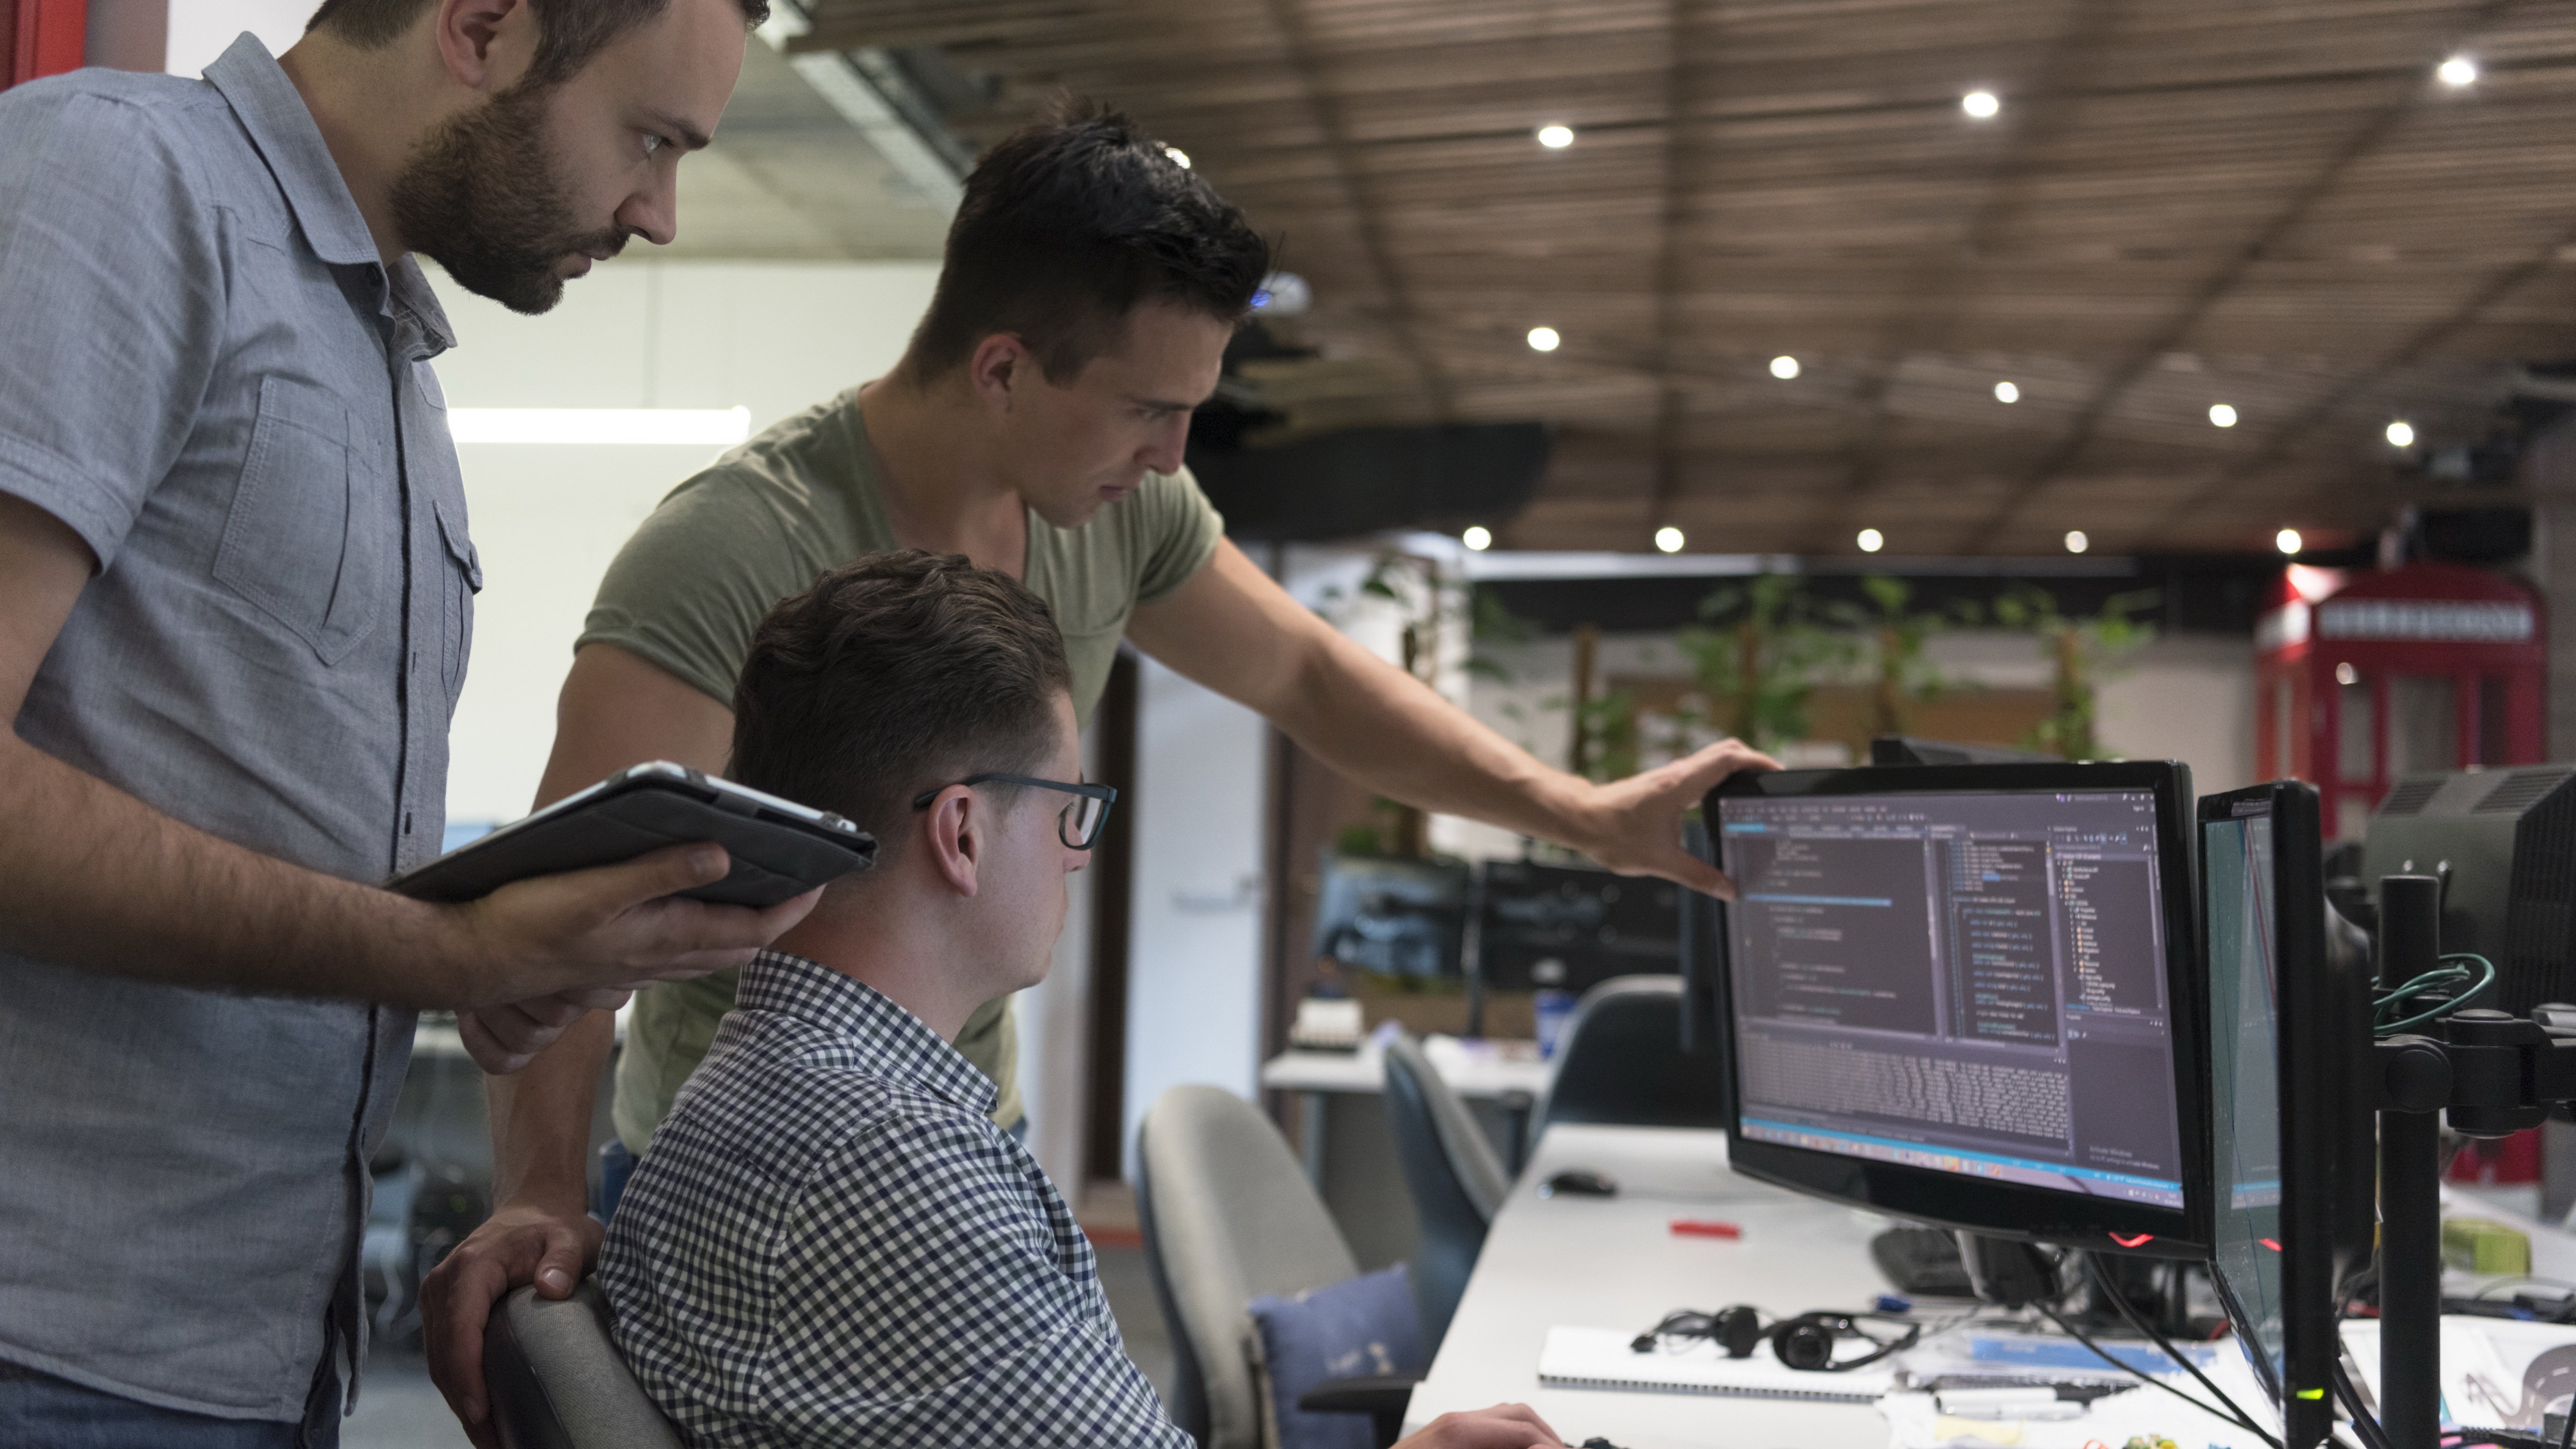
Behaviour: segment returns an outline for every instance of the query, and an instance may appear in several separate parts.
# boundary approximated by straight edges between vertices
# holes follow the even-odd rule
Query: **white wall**
[[[522,317],[438,279],[459,343],[435,365],[450,407],[748,407],[756,430],[881,372],[897,358],[929,296],[936,268],[926,263],[734,263],[617,261],[570,285],[561,306],[539,318]],[[450,817],[459,823],[503,821],[526,812],[552,742],[555,699],[598,580],[619,546],[667,490],[722,451],[714,447],[465,444],[459,448],[475,539],[485,570],[473,658],[451,736]]]
[[[1212,1084],[1249,1097],[1255,1092],[1259,1027],[1268,725],[1258,716],[1146,658],[1141,675],[1122,1153],[1132,1180],[1135,1133],[1144,1113],[1166,1089],[1184,1083]]]
[[[273,54],[280,54],[300,37],[307,21],[319,6],[321,0],[170,0],[167,36],[167,72],[194,79],[246,30],[256,34]]]

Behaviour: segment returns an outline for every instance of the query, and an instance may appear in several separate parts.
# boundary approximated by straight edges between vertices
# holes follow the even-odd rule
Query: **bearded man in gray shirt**
[[[434,856],[442,836],[448,719],[464,675],[479,570],[431,359],[454,340],[411,252],[426,252],[468,288],[530,313],[631,236],[672,239],[676,160],[715,129],[761,0],[330,0],[281,62],[246,35],[197,81],[86,70],[0,98],[0,694],[0,1000],[0,1444],[327,1446],[364,1349],[355,1257],[366,1208],[366,1160],[381,1138],[407,1063],[415,1007],[473,1008],[468,1043],[493,1062],[509,1024],[615,1003],[632,986],[741,964],[811,907],[810,896],[764,913],[670,899],[727,871],[721,849],[683,846],[619,867],[520,883],[463,908],[409,902],[370,884]]]

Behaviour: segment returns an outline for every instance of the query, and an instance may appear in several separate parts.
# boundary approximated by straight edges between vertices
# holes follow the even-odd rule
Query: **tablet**
[[[418,899],[440,902],[472,901],[517,880],[621,863],[671,845],[712,842],[728,850],[733,867],[724,879],[680,894],[709,902],[765,908],[872,865],[877,849],[874,838],[840,816],[815,810],[669,762],[657,761],[634,766],[391,880],[387,888]]]

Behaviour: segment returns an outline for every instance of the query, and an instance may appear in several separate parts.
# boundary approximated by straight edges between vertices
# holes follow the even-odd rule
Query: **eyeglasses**
[[[1059,839],[1070,849],[1089,850],[1096,844],[1118,793],[1113,787],[1096,784],[1069,783],[1006,773],[977,774],[955,783],[966,788],[989,783],[1003,783],[1067,793],[1077,797],[1059,815]],[[913,809],[927,809],[946,785],[924,791],[913,800]]]

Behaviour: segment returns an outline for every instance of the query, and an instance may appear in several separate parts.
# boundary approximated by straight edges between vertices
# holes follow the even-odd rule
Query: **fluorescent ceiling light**
[[[618,444],[733,445],[748,439],[751,416],[747,406],[722,409],[509,408],[452,408],[448,414],[452,438],[459,444]]]

